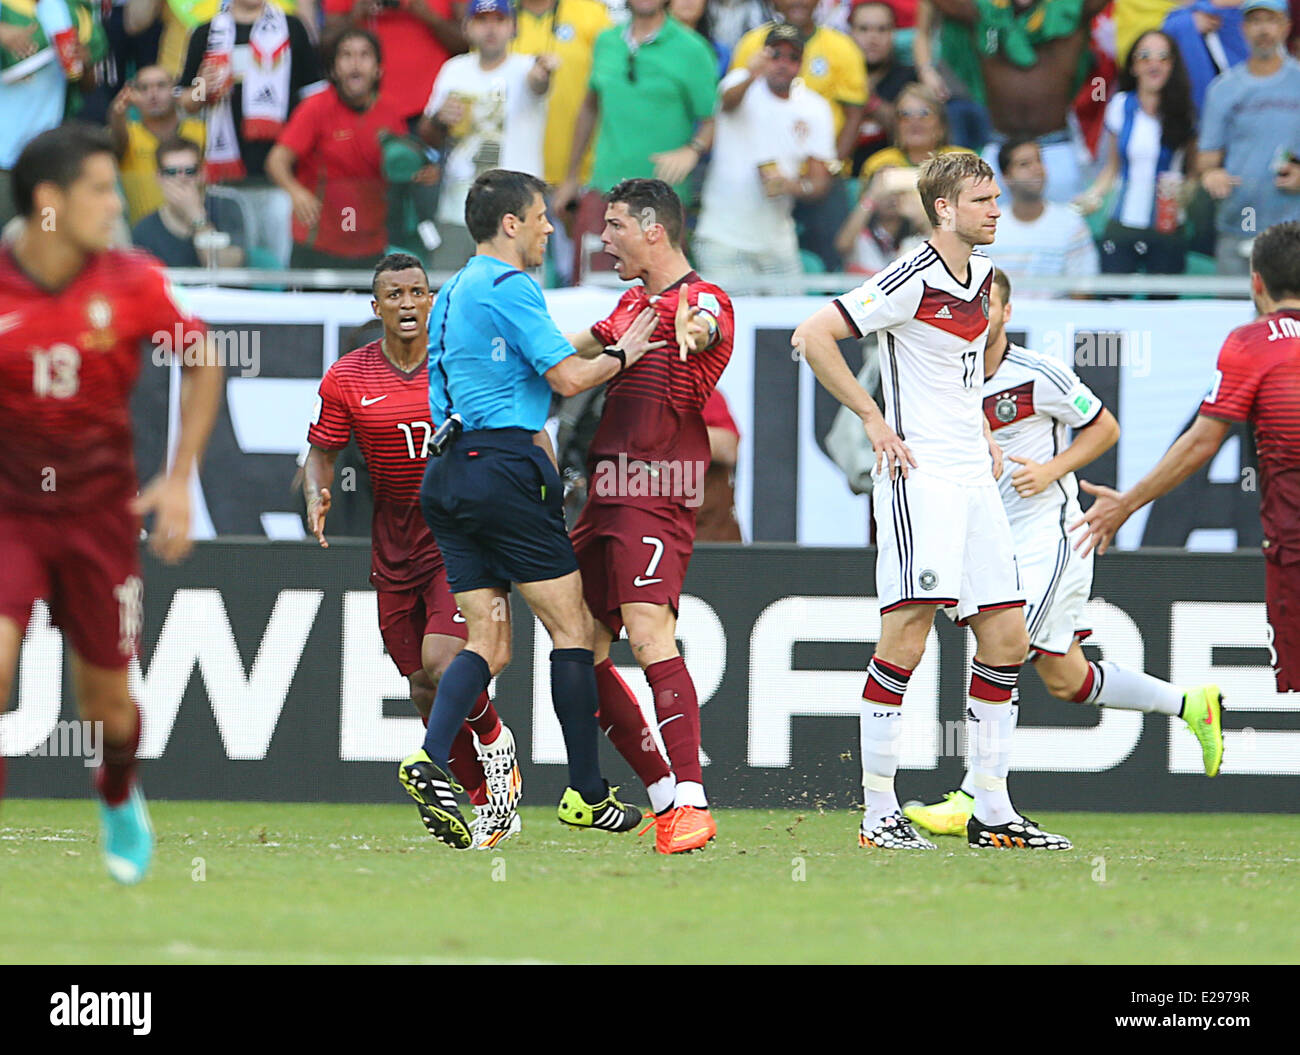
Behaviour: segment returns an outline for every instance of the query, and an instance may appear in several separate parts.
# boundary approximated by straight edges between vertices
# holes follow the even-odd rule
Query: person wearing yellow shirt
[[[511,51],[530,55],[553,54],[560,62],[552,76],[544,144],[544,180],[553,187],[562,183],[567,173],[578,114],[586,94],[592,65],[594,44],[598,35],[612,25],[606,5],[599,0],[518,0],[516,7],[517,34]],[[592,154],[589,148],[582,161],[580,180],[585,187],[591,178]]]
[[[804,45],[800,76],[805,86],[825,98],[831,107],[837,156],[842,164],[851,159],[868,94],[865,59],[856,42],[845,33],[814,21],[814,0],[775,0],[774,6],[783,21],[798,29]],[[801,229],[800,247],[816,254],[828,271],[842,271],[842,260],[835,246],[836,235],[848,217],[851,205],[842,179],[834,179],[830,191],[820,199],[796,202],[793,217]],[[764,42],[774,23],[767,23],[746,33],[739,41],[732,58],[731,70],[748,69],[753,78],[761,77],[770,58]],[[849,166],[844,163],[840,171],[847,174]]]
[[[181,118],[173,95],[174,79],[160,65],[141,68],[115,97],[109,111],[109,128],[118,154],[122,188],[128,207],[128,223],[133,226],[146,216],[162,208],[163,199],[158,180],[156,154],[158,143],[177,135],[194,143],[201,151],[205,142],[205,122],[199,117]],[[135,117],[130,114],[133,106],[136,112]]]

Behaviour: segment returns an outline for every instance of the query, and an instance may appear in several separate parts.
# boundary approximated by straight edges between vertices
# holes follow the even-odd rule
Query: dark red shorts
[[[676,613],[694,542],[695,520],[693,511],[676,507],[653,508],[589,500],[573,529],[571,539],[583,581],[584,596],[593,614],[617,637],[623,628],[621,604],[639,602],[670,605]]]
[[[1300,691],[1300,549],[1285,549],[1274,545],[1264,548],[1266,563],[1266,599],[1267,615],[1270,628],[1270,645],[1278,692]]]
[[[52,624],[61,629],[70,647],[85,661],[97,667],[116,670],[125,667],[138,648],[143,613],[139,554],[140,520],[124,508],[96,510],[93,514],[57,517],[0,513],[0,615],[14,620],[25,633],[33,603],[41,597],[49,604]]]
[[[445,569],[441,568],[422,586],[404,590],[377,589],[379,623],[385,647],[403,676],[408,676],[422,669],[422,642],[425,635],[440,634],[466,640],[467,634],[466,625],[448,585]]]

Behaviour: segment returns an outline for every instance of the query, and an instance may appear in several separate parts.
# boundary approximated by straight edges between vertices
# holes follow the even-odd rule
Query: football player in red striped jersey
[[[694,542],[696,519],[711,454],[702,409],[731,355],[735,319],[727,293],[697,276],[683,253],[683,207],[673,190],[661,180],[634,179],[621,182],[608,194],[602,241],[623,280],[638,283],[623,294],[611,315],[571,339],[581,355],[596,355],[613,344],[648,304],[658,315],[654,338],[665,344],[607,383],[605,409],[588,453],[589,498],[571,534],[587,601],[596,621],[595,653],[601,725],[647,787],[656,817],[656,849],[664,854],[701,849],[717,832],[703,788],[700,760],[700,713],[695,687],[675,641],[678,602]],[[659,728],[669,758],[666,763],[645,728],[638,704],[609,659],[609,646],[624,628],[654,695]]]
[[[309,527],[323,547],[336,457],[354,433],[370,474],[374,497],[371,580],[377,590],[380,628],[388,652],[410,684],[411,700],[426,723],[442,671],[465,644],[466,625],[449,589],[441,554],[418,506],[418,491],[425,471],[433,429],[428,398],[428,319],[432,304],[427,275],[416,257],[398,253],[381,259],[374,272],[372,308],[384,324],[383,338],[343,355],[324,375],[308,436],[311,445],[303,472]],[[519,830],[518,804],[521,787],[513,734],[501,721],[485,691],[452,745],[451,769],[476,806],[473,846],[488,850]]]
[[[136,651],[143,614],[139,553],[140,516],[154,514],[151,549],[170,564],[190,551],[189,479],[206,446],[220,400],[223,371],[213,355],[192,354],[208,348],[202,324],[178,307],[159,263],[143,252],[108,248],[121,211],[113,147],[105,130],[72,123],[39,135],[24,148],[11,174],[14,202],[25,223],[15,243],[0,248],[0,417],[4,455],[0,460],[0,710],[9,698],[22,639],[35,601],[43,598],[70,648],[72,676],[81,717],[102,728],[103,762],[94,775],[104,829],[102,844],[110,874],[124,884],[143,879],[152,855],[152,828],[134,771],[142,727],[140,711],[128,688],[128,665]],[[185,351],[179,438],[169,466],[138,495],[129,401],[140,367],[143,341],[151,341],[160,366]],[[3,788],[4,757],[0,754],[0,784]]]

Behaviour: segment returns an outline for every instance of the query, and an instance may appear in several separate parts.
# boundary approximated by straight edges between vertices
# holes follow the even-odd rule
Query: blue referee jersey
[[[466,431],[520,428],[535,433],[545,426],[552,392],[543,374],[575,351],[549,315],[540,286],[531,276],[491,256],[475,255],[439,292],[430,316],[428,374],[432,421],[443,421],[453,409],[460,414]]]

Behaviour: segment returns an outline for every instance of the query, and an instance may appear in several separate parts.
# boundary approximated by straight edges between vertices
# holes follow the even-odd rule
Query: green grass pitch
[[[0,815],[0,963],[325,963],[555,961],[561,962],[1292,963],[1300,943],[1300,917],[1290,909],[1300,852],[1300,816],[1056,814],[1039,819],[1076,842],[1069,853],[975,851],[949,837],[931,854],[859,850],[855,814],[756,810],[719,810],[719,838],[701,853],[666,859],[653,853],[651,838],[566,830],[543,806],[524,810],[524,832],[495,852],[452,852],[424,835],[413,807],[174,802],[151,803],[158,843],[151,875],[137,888],[117,888],[101,865],[95,809],[88,801],[7,800]]]

